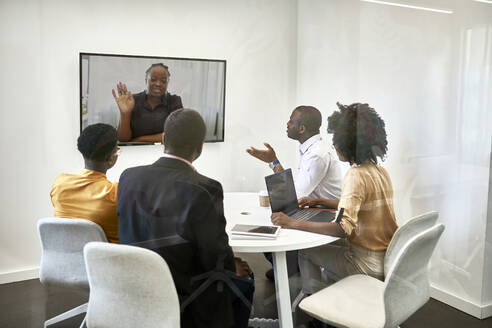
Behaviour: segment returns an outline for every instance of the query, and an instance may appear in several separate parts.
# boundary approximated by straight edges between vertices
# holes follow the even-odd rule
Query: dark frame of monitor
[[[109,54],[109,53],[96,53],[80,52],[79,55],[79,118],[80,134],[83,129],[83,67],[82,60],[83,56],[90,56],[113,57],[135,58],[136,59],[141,58],[145,59],[168,60],[198,61],[223,63],[224,67],[223,74],[222,115],[222,124],[221,128],[222,134],[221,138],[214,140],[204,140],[208,143],[223,142],[225,141],[225,103],[226,91],[227,61],[219,59],[197,58],[170,57],[138,55]],[[89,71],[87,81],[91,77]],[[185,104],[182,105],[186,108]]]

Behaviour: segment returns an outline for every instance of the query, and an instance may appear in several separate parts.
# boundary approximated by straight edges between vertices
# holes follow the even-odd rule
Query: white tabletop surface
[[[226,230],[229,235],[229,243],[235,252],[272,252],[296,250],[318,246],[333,242],[339,238],[304,231],[289,229],[282,229],[276,239],[231,239],[230,231],[235,224],[245,224],[272,225],[270,220],[271,212],[270,208],[260,207],[258,193],[236,192],[224,193],[224,212],[227,223]]]

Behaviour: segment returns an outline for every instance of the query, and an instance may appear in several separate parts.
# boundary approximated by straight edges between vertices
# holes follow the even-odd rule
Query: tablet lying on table
[[[237,236],[248,236],[257,238],[269,238],[273,239],[276,238],[280,230],[280,226],[269,226],[251,225],[237,224],[232,228],[231,233],[232,237]]]

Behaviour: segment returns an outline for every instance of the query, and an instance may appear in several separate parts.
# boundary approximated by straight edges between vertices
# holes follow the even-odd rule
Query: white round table
[[[229,235],[229,243],[235,252],[255,253],[260,252],[273,252],[273,265],[275,277],[275,283],[278,312],[280,327],[293,327],[286,258],[286,251],[296,250],[314,247],[330,243],[339,238],[319,234],[290,229],[282,229],[277,238],[273,240],[261,239],[231,239],[229,232],[235,224],[247,224],[272,225],[270,220],[271,212],[270,208],[260,207],[257,193],[237,192],[224,193],[224,212],[227,223],[226,230]]]

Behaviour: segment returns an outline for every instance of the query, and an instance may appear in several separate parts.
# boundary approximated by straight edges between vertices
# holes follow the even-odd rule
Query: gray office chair
[[[324,289],[306,298],[299,304],[300,308],[312,316],[324,322],[337,327],[364,328],[393,328],[404,322],[411,315],[427,302],[429,297],[428,262],[444,229],[444,225],[439,224],[424,231],[411,238],[402,248],[396,257],[394,264],[387,273],[384,282],[366,275],[354,275],[347,277]]]
[[[433,211],[419,215],[412,218],[403,225],[398,228],[395,232],[389,245],[386,251],[384,262],[384,270],[385,274],[390,271],[390,269],[393,265],[399,253],[408,241],[415,236],[420,233],[435,225],[439,216],[438,212]]]
[[[37,226],[42,250],[40,269],[40,280],[43,285],[65,287],[89,291],[89,286],[84,262],[83,249],[84,245],[91,241],[102,241],[107,242],[106,237],[101,227],[97,224],[85,219],[57,218],[43,218],[38,220]],[[44,324],[45,328],[48,326],[83,313],[87,311],[87,302],[77,307],[48,320]],[[85,317],[80,326],[84,327]]]
[[[121,328],[140,327],[152,328],[156,327],[179,328],[180,324],[180,307],[177,292],[168,266],[164,259],[155,252],[139,247],[96,242],[86,244],[84,251],[85,261],[91,292],[89,298],[87,314],[87,326],[101,328],[117,327]]]
[[[433,211],[413,217],[403,225],[396,230],[387,248],[384,261],[384,273],[387,273],[393,265],[397,256],[403,247],[411,238],[416,236],[418,233],[422,232],[436,224],[439,215],[437,211]],[[292,312],[295,313],[295,310],[302,299],[306,296],[301,290],[294,300],[292,306]]]

